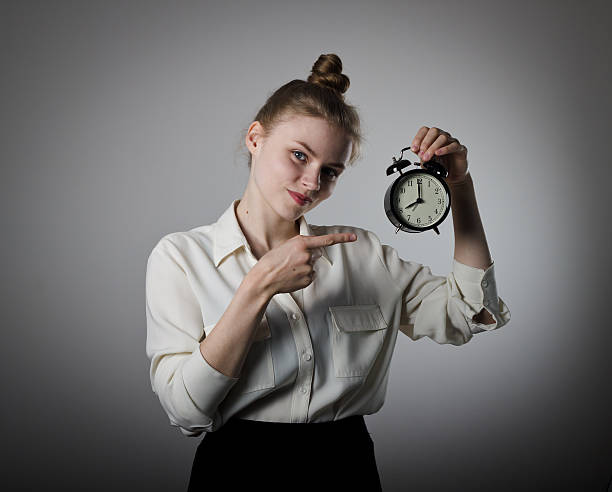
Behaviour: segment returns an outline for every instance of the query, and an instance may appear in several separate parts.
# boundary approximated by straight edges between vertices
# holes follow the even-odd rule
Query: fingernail
[[[413,145],[411,150],[413,151],[417,151],[418,149],[419,148],[415,145]]]
[[[429,160],[430,156],[430,153],[428,152],[426,153],[425,153],[423,157],[425,160]]]
[[[351,234],[350,237],[351,240],[355,240],[356,239],[356,235],[355,234]]]

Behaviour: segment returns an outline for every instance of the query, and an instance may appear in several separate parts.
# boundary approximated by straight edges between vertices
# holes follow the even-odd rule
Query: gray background
[[[351,82],[346,98],[360,109],[366,136],[363,159],[342,178],[333,196],[306,217],[313,224],[349,224],[370,229],[405,258],[430,265],[435,274],[445,275],[451,270],[454,244],[451,219],[442,224],[440,236],[397,234],[383,212],[382,199],[390,180],[383,171],[422,125],[440,126],[466,145],[481,214],[496,267],[498,292],[511,309],[512,321],[497,332],[483,333],[461,348],[398,337],[386,403],[378,413],[365,418],[373,438],[384,490],[605,491],[612,474],[612,404],[610,396],[609,248],[610,126],[610,8],[603,2],[380,2],[259,2],[3,2],[1,14],[2,157],[2,360],[3,483],[19,489],[103,490],[184,490],[198,439],[184,437],[170,424],[150,386],[145,351],[144,273],[148,253],[163,234],[213,222],[245,188],[248,172],[242,134],[270,92],[293,78],[305,78],[320,53],[338,53]]]

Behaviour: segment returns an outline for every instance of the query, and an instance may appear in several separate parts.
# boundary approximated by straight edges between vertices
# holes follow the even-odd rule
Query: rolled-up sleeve
[[[399,329],[413,340],[428,337],[440,344],[462,345],[470,341],[475,334],[500,328],[510,321],[510,311],[502,299],[498,296],[493,263],[485,270],[466,265],[453,258],[453,271],[447,276],[434,275],[429,266],[402,259],[394,248],[388,245],[380,245],[378,252],[382,262],[387,270],[396,289],[401,297],[401,312]],[[488,325],[474,321],[473,317],[485,308],[496,321]]]
[[[466,316],[473,334],[496,329],[508,323],[511,316],[508,308],[502,299],[498,296],[494,268],[494,262],[485,270],[466,265],[453,258],[453,272],[454,282],[465,304]],[[495,321],[490,324],[477,323],[472,319],[474,315],[480,312],[484,307],[493,317]]]
[[[206,431],[214,431],[222,424],[218,407],[238,379],[223,374],[207,363],[200,351],[200,341],[204,338],[203,320],[199,304],[190,285],[181,253],[169,240],[164,238],[153,249],[147,261],[146,274],[146,321],[147,325],[146,354],[150,361],[150,379],[153,391],[157,394],[163,408],[169,417],[171,425],[178,427],[185,436],[197,436]]]

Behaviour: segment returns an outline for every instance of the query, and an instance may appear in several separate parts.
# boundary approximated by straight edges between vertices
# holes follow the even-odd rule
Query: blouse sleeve
[[[500,328],[510,321],[510,311],[502,299],[498,296],[493,263],[485,270],[466,265],[453,258],[453,271],[446,277],[432,274],[430,267],[400,258],[396,250],[388,245],[381,245],[379,251],[382,261],[395,285],[402,294],[402,308],[399,329],[413,340],[428,337],[440,344],[462,345],[468,342],[475,334]],[[484,308],[491,314],[495,321],[490,324],[477,323],[472,318]]]
[[[146,353],[150,361],[150,379],[153,391],[158,395],[161,405],[167,414],[171,425],[178,427],[185,436],[197,436],[206,431],[213,431],[221,425],[218,407],[239,378],[232,378],[216,370],[205,360],[200,351],[200,342],[204,337],[203,320],[199,304],[191,288],[184,267],[184,260],[179,250],[167,239],[163,238],[155,247],[147,260],[146,275],[146,320],[147,324]]]

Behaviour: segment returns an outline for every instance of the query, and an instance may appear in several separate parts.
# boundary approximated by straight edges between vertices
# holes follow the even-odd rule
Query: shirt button
[[[307,360],[311,360],[312,357],[310,353],[306,353],[305,355],[304,353],[304,359]]]
[[[488,285],[488,281],[487,280],[483,280],[482,282],[482,286],[485,287]]]
[[[296,313],[292,313],[291,316],[291,317],[293,320],[297,320],[299,317]]]
[[[302,387],[301,390],[301,391],[304,395],[307,391],[306,387]]]

